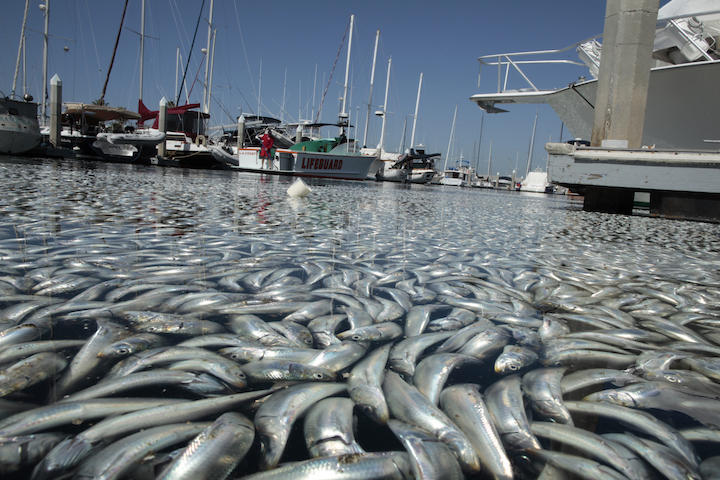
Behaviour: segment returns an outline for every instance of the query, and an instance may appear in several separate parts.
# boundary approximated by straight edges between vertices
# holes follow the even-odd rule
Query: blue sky
[[[324,89],[328,86],[320,121],[336,121],[344,79],[347,41],[341,42],[351,14],[355,14],[351,67],[350,112],[361,140],[367,108],[375,31],[381,30],[374,86],[373,111],[383,105],[387,62],[392,55],[386,149],[396,150],[400,144],[405,120],[409,140],[420,72],[424,74],[415,141],[433,152],[447,153],[455,105],[459,106],[450,165],[462,154],[475,164],[483,112],[467,99],[477,92],[495,91],[497,72],[483,69],[478,89],[478,57],[487,54],[561,48],[602,32],[606,2],[598,0],[410,1],[284,1],[258,2],[215,0],[213,24],[217,30],[212,91],[211,124],[232,124],[241,112],[256,113],[260,93],[261,113],[279,117],[285,90],[285,120],[311,117],[314,82],[316,112]],[[57,73],[63,81],[63,100],[90,102],[100,97],[125,1],[121,0],[50,0],[50,27],[49,76]],[[146,0],[144,102],[154,109],[162,96],[175,97],[176,50],[178,46],[185,64],[202,0]],[[514,106],[510,112],[485,117],[478,170],[486,172],[490,141],[493,146],[492,172],[508,173],[516,166],[524,172],[535,111],[539,114],[532,167],[545,167],[544,142],[560,139],[561,122],[548,106]],[[124,27],[106,95],[107,103],[136,110],[139,89],[139,40],[141,0],[130,0]],[[7,95],[11,88],[24,5],[22,0],[5,1],[0,23],[0,44],[4,46],[0,68],[0,89]],[[42,91],[42,42],[43,16],[36,0],[30,4],[27,38],[27,71],[29,92],[39,99]],[[207,19],[210,0],[206,1],[187,76],[191,102],[200,102],[204,74],[203,53],[208,34]],[[561,87],[587,73],[585,69],[565,65],[549,70],[537,69],[528,73],[540,88]],[[380,118],[371,117],[368,144],[377,144],[380,134]],[[341,44],[342,48],[331,82],[327,80]]]

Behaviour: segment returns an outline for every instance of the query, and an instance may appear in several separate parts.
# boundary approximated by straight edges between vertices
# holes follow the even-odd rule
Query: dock
[[[620,149],[586,146],[563,143],[547,143],[545,147],[549,154],[548,167],[548,176],[550,180],[584,196],[584,210],[631,214],[635,193],[645,192],[650,194],[650,215],[668,218],[720,222],[720,151],[633,149]]]

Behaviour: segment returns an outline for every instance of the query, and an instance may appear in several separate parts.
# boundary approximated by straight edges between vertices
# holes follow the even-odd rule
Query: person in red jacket
[[[267,160],[267,168],[270,169],[272,165],[271,158],[271,152],[274,142],[274,141],[267,128],[261,138],[261,149],[260,153],[261,163],[261,169],[264,164],[264,161]]]

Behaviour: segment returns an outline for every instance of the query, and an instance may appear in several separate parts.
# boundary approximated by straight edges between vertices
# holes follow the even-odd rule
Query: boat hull
[[[251,172],[297,176],[313,178],[327,178],[349,180],[365,180],[375,159],[364,155],[343,155],[321,152],[308,152],[277,149],[269,167],[260,157],[260,148],[252,147],[237,149],[233,148],[231,153],[220,147],[213,146],[209,148],[213,156],[217,161],[222,162],[229,168]]]
[[[37,117],[37,104],[33,103],[2,98],[0,101],[0,153],[7,154],[20,154],[25,153],[35,148],[40,144],[41,138]]]

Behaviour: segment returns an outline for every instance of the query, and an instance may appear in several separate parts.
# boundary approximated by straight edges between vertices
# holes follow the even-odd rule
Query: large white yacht
[[[717,47],[720,36],[720,9],[716,0],[702,0],[696,1],[674,0],[660,8],[653,52],[655,64],[651,71],[643,136],[643,145],[673,149],[709,149],[720,137],[717,128],[720,118],[720,96],[715,93],[720,82],[720,62]],[[482,67],[498,68],[498,87],[496,92],[476,94],[469,98],[489,113],[506,112],[500,105],[518,103],[543,103],[551,106],[575,138],[590,140],[593,125],[598,73],[602,48],[601,43],[594,39],[557,50],[485,55],[479,58]],[[541,55],[555,54],[546,63],[568,63],[587,66],[592,79],[581,79],[559,89],[541,89],[531,82],[529,70],[543,62]],[[506,89],[510,75],[519,74],[528,87],[514,90]],[[581,62],[560,58],[572,51],[574,47]]]

